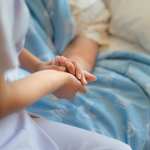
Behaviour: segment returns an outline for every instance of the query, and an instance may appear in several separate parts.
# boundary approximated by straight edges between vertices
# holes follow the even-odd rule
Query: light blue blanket
[[[51,120],[62,122],[93,131],[104,134],[108,136],[116,138],[130,144],[134,150],[149,150],[150,146],[150,56],[140,53],[131,53],[127,51],[119,51],[121,52],[116,52],[101,54],[97,56],[96,65],[93,72],[97,77],[97,81],[87,86],[87,94],[78,94],[72,101],[62,100],[57,101],[56,97],[49,95],[43,98],[29,109],[30,111],[35,112]],[[31,12],[31,25],[30,30],[27,36],[26,47],[30,49],[32,53],[44,60],[48,60],[61,53],[69,41],[73,38],[74,30],[73,20],[70,14],[67,0],[27,0],[28,6]],[[20,72],[20,74],[27,74],[24,72]]]

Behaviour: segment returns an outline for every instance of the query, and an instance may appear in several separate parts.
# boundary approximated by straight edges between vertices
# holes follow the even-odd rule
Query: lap
[[[60,150],[78,150],[76,149],[85,150],[105,150],[103,149],[112,150],[130,150],[130,147],[123,143],[117,140],[92,132],[91,132],[81,129],[63,124],[60,123],[50,122],[44,119],[39,118],[34,120],[39,124],[40,129],[41,128],[55,141]]]

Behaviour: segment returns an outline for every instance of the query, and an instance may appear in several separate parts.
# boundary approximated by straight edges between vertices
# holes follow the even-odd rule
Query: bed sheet
[[[135,52],[142,52],[147,53],[147,51],[145,50],[136,43],[133,43],[125,40],[120,37],[118,37],[114,35],[108,34],[108,45],[104,46],[103,45],[100,49],[100,52],[104,52],[109,51],[109,52],[116,51],[128,50],[132,52],[132,51]]]

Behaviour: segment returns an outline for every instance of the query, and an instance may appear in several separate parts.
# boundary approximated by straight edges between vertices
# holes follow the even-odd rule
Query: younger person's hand
[[[92,74],[86,71],[85,71],[79,67],[79,65],[75,62],[63,56],[56,56],[55,59],[52,60],[48,62],[43,62],[39,64],[38,65],[37,70],[45,70],[47,69],[54,70],[67,72],[73,75],[84,85],[88,83],[89,82],[95,81],[96,79],[96,77]]]
[[[43,62],[39,63],[36,70],[38,71],[45,70],[53,70],[66,72],[66,68],[63,66],[61,66],[55,65],[50,62]]]
[[[78,92],[82,93],[86,92],[86,89],[76,77],[71,74],[68,73],[68,79],[64,85],[56,91],[53,93],[56,97],[61,98],[65,98],[70,99],[74,97]]]

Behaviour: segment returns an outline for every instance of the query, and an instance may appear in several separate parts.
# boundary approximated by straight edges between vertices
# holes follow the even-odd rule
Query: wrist
[[[46,63],[40,60],[38,61],[34,64],[33,72],[38,72],[36,71],[44,70],[42,69],[45,64]]]
[[[40,59],[30,53],[27,49],[23,48],[19,56],[19,59],[21,67],[33,73],[37,71],[38,71],[39,64],[43,63],[42,62]]]
[[[88,71],[92,70],[92,69],[88,62],[79,56],[73,55],[68,56],[70,55],[67,56],[67,57],[78,64],[81,69]]]

